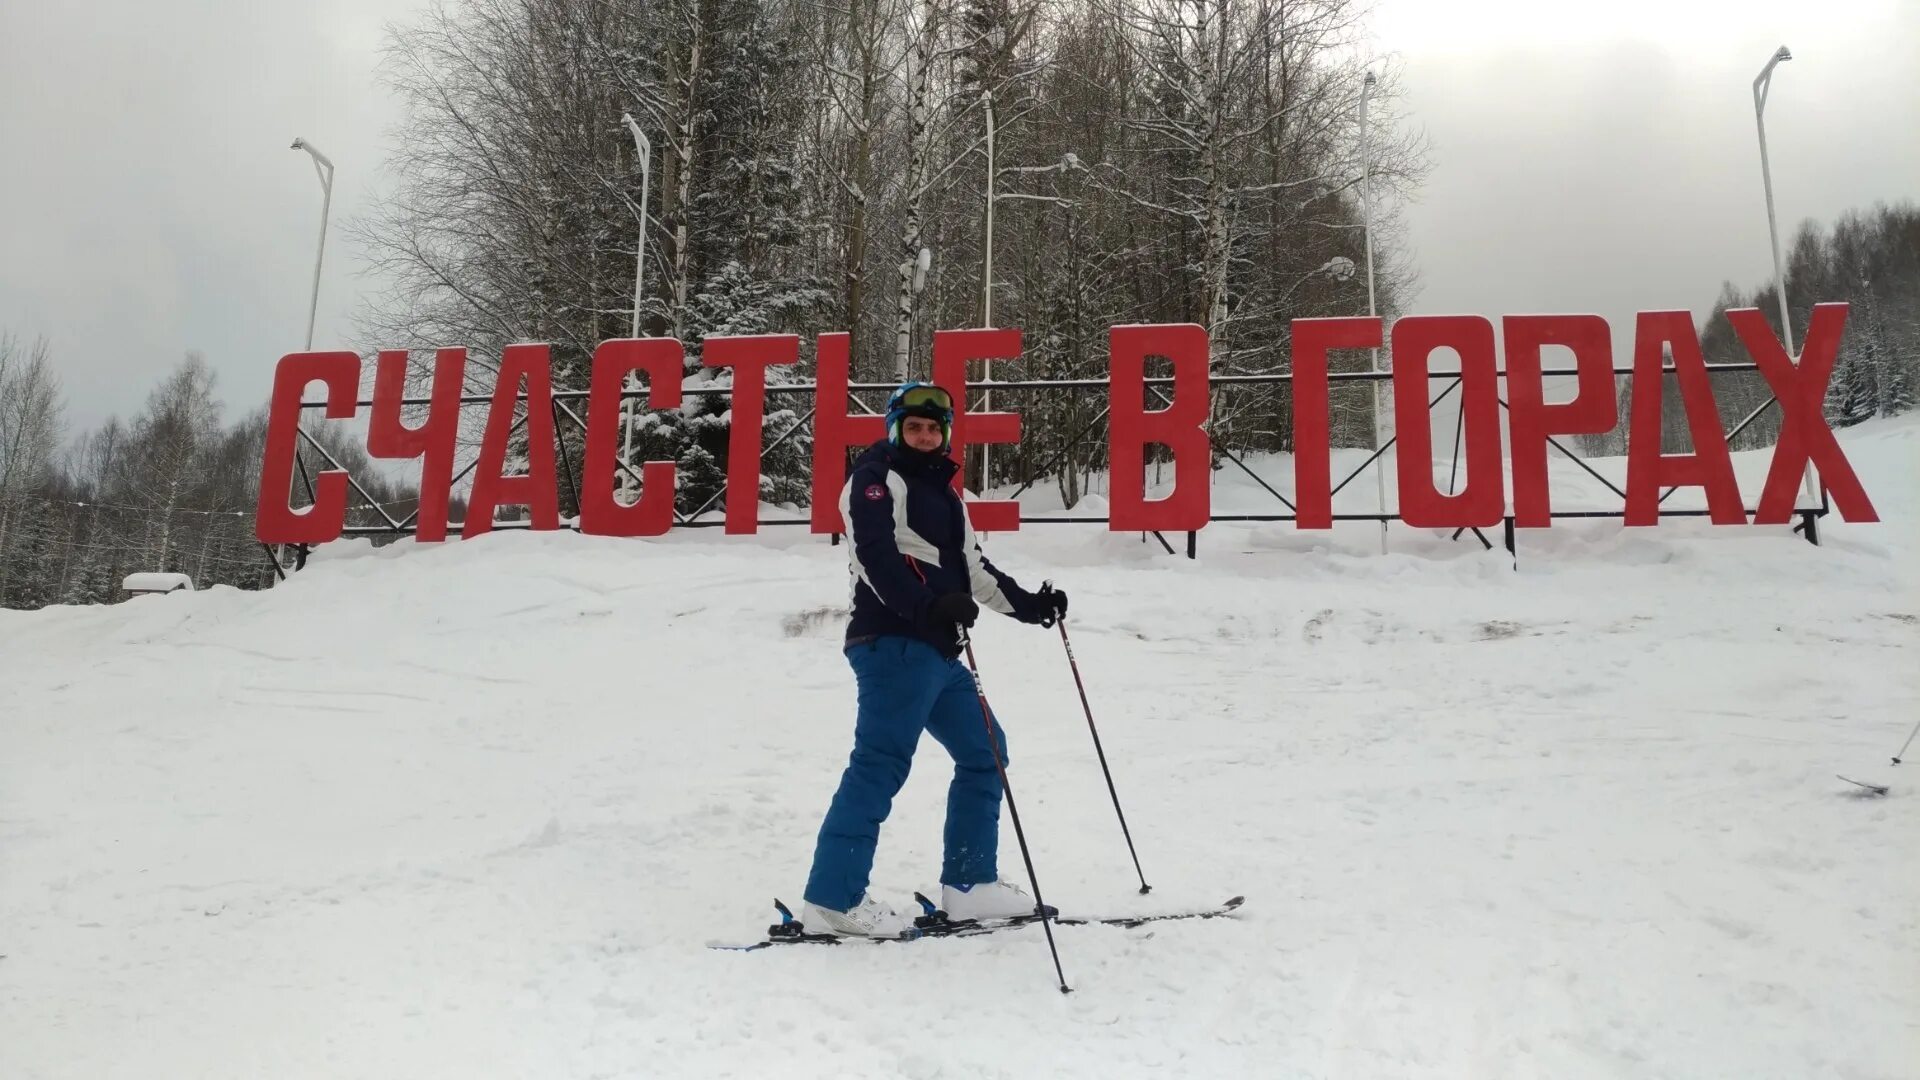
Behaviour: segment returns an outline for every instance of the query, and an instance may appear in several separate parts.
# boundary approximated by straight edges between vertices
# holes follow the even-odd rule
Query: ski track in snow
[[[706,949],[762,937],[776,895],[797,906],[815,831],[851,744],[853,682],[839,651],[846,551],[788,529],[742,539],[695,530],[648,542],[513,533],[431,547],[334,545],[285,586],[258,595],[226,590],[0,617],[0,1077],[912,1077],[1912,1077],[1920,1074],[1920,799],[1888,757],[1920,714],[1920,417],[1842,434],[1885,524],[1823,523],[1820,550],[1773,529],[1576,522],[1521,534],[1519,567],[1468,538],[1397,528],[1383,558],[1376,529],[1214,525],[1196,563],[1091,527],[1034,528],[988,541],[993,558],[1030,586],[1049,576],[1072,593],[1074,646],[1153,895],[1140,898],[1056,634],[991,617],[976,631],[984,686],[1010,731],[1012,779],[1047,900],[1071,913],[1124,915],[1249,898],[1238,918],[1056,931],[1072,995],[1059,995],[1039,928],[878,948]],[[936,886],[947,759],[928,739],[882,838],[874,889],[897,904]],[[1215,476],[1221,512],[1265,510],[1264,493],[1229,471]],[[1022,878],[1011,826],[1003,827],[1002,874]],[[1750,505],[1767,462],[1738,456]],[[1888,798],[1864,797],[1834,773],[1893,786]]]

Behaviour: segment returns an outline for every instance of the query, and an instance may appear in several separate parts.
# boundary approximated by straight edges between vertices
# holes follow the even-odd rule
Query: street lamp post
[[[1776,283],[1783,333],[1789,356],[1797,356],[1789,315],[1783,266],[1779,241],[1764,124],[1764,110],[1773,70],[1778,63],[1792,59],[1789,50],[1783,45],[1774,53],[1753,83],[1753,92],[1764,189]]]
[[[647,231],[647,208],[649,200],[651,147],[650,141],[630,113],[623,113],[622,120],[634,137],[642,178],[642,193],[639,205],[633,304],[630,326],[630,338],[639,338],[643,293],[644,251]],[[625,398],[622,403],[624,438],[623,463],[626,467],[622,474],[621,487],[623,492],[631,491],[632,476],[631,472],[634,417],[634,404],[632,398]],[[628,391],[637,390],[637,377],[630,371],[626,378]]]
[[[1359,112],[1363,173],[1363,220],[1369,316],[1377,315],[1371,221],[1371,173],[1372,151],[1368,115],[1368,105],[1371,93],[1376,84],[1376,75],[1370,71],[1364,76]],[[1384,444],[1381,423],[1381,396],[1379,379],[1371,382],[1376,449]],[[1385,515],[1384,459],[1375,459],[1378,512]],[[1377,374],[1381,369],[1378,347],[1371,350],[1371,370]],[[1387,521],[1380,521],[1382,554],[1387,553]]]
[[[296,137],[289,149],[306,152],[310,156],[323,189],[323,205],[316,258],[310,294],[309,316],[306,329],[304,350],[310,352],[312,348],[330,207],[334,170],[334,165],[327,156],[301,137]],[[276,564],[284,563],[287,544],[280,544],[274,553]],[[304,418],[296,422],[304,435]],[[300,452],[296,443],[296,458]],[[291,494],[291,481],[288,494]]]
[[[993,327],[992,300],[993,284],[992,275],[994,216],[996,193],[995,154],[995,116],[991,92],[983,90],[981,99],[984,108],[986,131],[986,206],[983,281],[983,313],[982,326]]]
[[[995,208],[999,200],[1025,200],[1056,203],[1070,209],[1075,204],[1070,199],[1013,191],[1001,196],[997,189],[998,171],[995,153],[996,123],[991,91],[983,91],[981,99],[986,119],[985,147],[987,160],[982,292],[983,296],[982,326],[993,327],[993,238],[995,222]],[[1074,152],[1066,152],[1059,162],[1051,165],[1010,167],[1003,171],[1033,174],[1053,172],[1063,173],[1085,167]],[[981,444],[982,486],[984,491],[990,462],[988,444]],[[991,410],[991,388],[982,393],[982,412]],[[983,376],[991,384],[991,360],[983,359]],[[922,251],[923,264],[927,253]]]
[[[1788,355],[1798,360],[1798,351],[1791,326],[1785,276],[1778,233],[1764,122],[1764,108],[1770,92],[1772,72],[1779,62],[1792,60],[1790,50],[1782,44],[1774,53],[1753,82],[1753,94],[1763,182],[1783,339]],[[1810,500],[1818,497],[1812,464],[1809,460],[1804,470],[1804,486]]]
[[[290,149],[305,151],[313,160],[314,166],[323,188],[323,209],[320,228],[319,242],[312,284],[309,317],[306,334],[306,350],[311,352],[327,229],[334,169],[332,162],[320,151],[302,138],[296,137]]]
[[[990,328],[994,325],[992,304],[993,284],[993,242],[996,189],[995,160],[995,117],[991,90],[983,90],[981,100],[984,108],[986,131],[986,208],[983,271],[983,326]],[[982,443],[981,448],[982,475],[980,479],[981,491],[985,492],[990,483],[990,444]],[[983,361],[983,379],[991,383],[991,360],[987,359]],[[991,389],[983,393],[982,412],[991,410]]]

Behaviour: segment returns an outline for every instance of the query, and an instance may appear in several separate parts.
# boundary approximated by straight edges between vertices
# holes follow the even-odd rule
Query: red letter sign
[[[1599,434],[1611,430],[1617,421],[1609,327],[1604,319],[1596,315],[1507,316],[1503,321],[1509,401],[1514,519],[1517,527],[1546,527],[1552,522],[1548,478],[1548,439],[1555,434]],[[1565,346],[1575,354],[1576,392],[1571,402],[1544,404],[1541,351],[1548,344]]]
[[[1757,309],[1729,310],[1726,316],[1778,398],[1783,413],[1780,433],[1754,524],[1782,524],[1790,519],[1804,465],[1814,462],[1836,508],[1847,521],[1877,522],[1877,514],[1823,416],[1823,402],[1839,347],[1848,307],[1846,303],[1821,303],[1813,309],[1797,370]]]
[[[1417,528],[1482,527],[1502,522],[1505,510],[1504,473],[1501,460],[1500,423],[1493,326],[1481,316],[1413,316],[1397,320],[1392,331],[1396,423],[1399,450],[1397,466],[1400,519]],[[1427,396],[1430,352],[1442,346],[1451,348],[1460,356],[1467,466],[1466,483],[1459,495],[1439,494],[1433,475],[1430,405]]]
[[[867,445],[885,436],[885,418],[876,414],[850,415],[845,412],[849,394],[849,334],[844,332],[819,335],[816,352],[815,436],[813,454],[811,522],[810,533],[845,533],[846,528],[838,509],[839,492],[846,482],[846,452],[849,447]]]
[[[438,349],[427,416],[420,426],[409,428],[400,418],[409,358],[406,350],[382,350],[379,355],[367,442],[368,453],[375,458],[404,459],[423,456],[415,534],[417,541],[444,541],[466,352],[464,348]]]
[[[1205,328],[1194,324],[1142,324],[1110,328],[1110,493],[1109,528],[1113,531],[1199,530],[1210,517],[1210,443],[1203,427],[1209,416],[1209,343]],[[1174,488],[1167,496],[1150,502],[1145,499],[1144,449],[1149,443],[1166,446],[1174,456]],[[1172,364],[1175,379],[1172,402],[1165,410],[1145,410],[1145,363],[1147,356],[1165,356]]]
[[[1745,524],[1746,518],[1701,350],[1689,313],[1685,311],[1639,312],[1637,322],[1628,454],[1625,526],[1645,526],[1658,524],[1661,485],[1704,487],[1711,521],[1716,524]],[[1684,455],[1662,454],[1663,345],[1669,347],[1695,453]]]
[[[356,413],[360,362],[351,351],[290,353],[277,364],[256,511],[256,537],[266,544],[317,544],[338,538],[344,525],[348,475],[340,470],[321,471],[315,479],[314,504],[296,512],[288,503],[298,443],[302,397],[309,382],[318,381],[327,384],[326,418],[347,419]]]
[[[966,412],[967,362],[985,359],[1008,361],[1020,358],[1022,332],[1016,329],[966,329],[936,331],[933,338],[933,380],[953,395],[954,417],[950,453],[964,467],[964,447],[969,443],[996,444],[1018,443],[1021,431],[1020,416],[1004,412]],[[1019,503],[1008,500],[970,500],[966,504],[970,520],[978,531],[1017,531],[1019,524]],[[954,478],[955,491],[965,491],[964,476],[957,471]],[[983,492],[988,478],[976,477]]]
[[[799,339],[795,334],[709,338],[702,344],[703,363],[709,367],[734,367],[730,412],[729,455],[726,483],[725,533],[731,534],[757,533],[757,519],[767,366],[797,363]]]
[[[492,530],[495,507],[504,504],[529,506],[534,529],[550,530],[558,528],[558,502],[555,481],[550,352],[546,344],[516,344],[503,349],[495,391],[476,469],[462,538],[471,538]],[[527,387],[526,422],[527,474],[502,475],[515,416],[519,387],[524,379]]]
[[[1382,319],[1369,317],[1297,319],[1293,321],[1292,386],[1295,422],[1294,438],[1297,529],[1326,529],[1332,527],[1328,354],[1331,349],[1377,348],[1382,342]],[[1425,403],[1425,387],[1420,388],[1419,401]]]
[[[632,506],[622,506],[615,496],[614,473],[622,438],[620,408],[622,387],[629,372],[639,370],[648,375],[647,407],[655,410],[681,406],[684,356],[680,342],[671,338],[613,339],[599,345],[593,357],[587,421],[587,438],[580,497],[580,527],[584,533],[611,536],[650,536],[666,534],[672,526],[676,492],[675,465],[672,461],[646,461],[641,470],[641,496]]]

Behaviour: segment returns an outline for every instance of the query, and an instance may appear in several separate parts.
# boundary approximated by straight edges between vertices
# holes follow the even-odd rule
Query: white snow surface
[[[1870,424],[1842,435],[1884,523],[1823,522],[1821,548],[1774,528],[1574,522],[1520,534],[1518,564],[1468,538],[1396,527],[1386,557],[1370,524],[1311,534],[1276,525],[1216,525],[1202,532],[1196,562],[1088,525],[1041,526],[989,539],[990,556],[1030,586],[1050,577],[1071,593],[1073,642],[1152,895],[1137,890],[1057,634],[989,615],[976,634],[984,683],[1010,734],[1013,784],[1046,899],[1071,913],[1144,914],[1248,897],[1240,918],[1056,932],[1072,995],[1059,994],[1040,929],[901,945],[709,951],[764,936],[775,895],[798,907],[816,828],[850,749],[854,692],[840,648],[846,551],[791,527],[735,539],[696,529],[649,541],[512,533],[438,545],[332,545],[284,586],[259,594],[221,588],[110,607],[0,613],[0,1078],[35,1078],[1218,1077],[1916,1077],[1920,1062],[1920,761],[1888,763],[1920,712],[1920,417]],[[897,904],[936,886],[947,759],[928,739],[881,840],[874,891]],[[1232,470],[1217,475],[1221,512],[1265,510],[1272,499]],[[1764,453],[1738,459],[1749,506],[1767,466]],[[1009,823],[1000,866],[1025,883]],[[1365,476],[1340,498],[1367,509],[1375,484]],[[1286,492],[1290,461],[1253,463]],[[1834,774],[1893,786],[1868,798]]]

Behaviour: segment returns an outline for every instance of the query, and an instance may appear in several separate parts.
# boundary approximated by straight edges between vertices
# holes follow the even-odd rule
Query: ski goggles
[[[952,399],[949,393],[941,387],[929,385],[917,385],[908,388],[898,394],[893,404],[894,408],[909,409],[930,407],[945,412],[951,412],[953,408]]]

